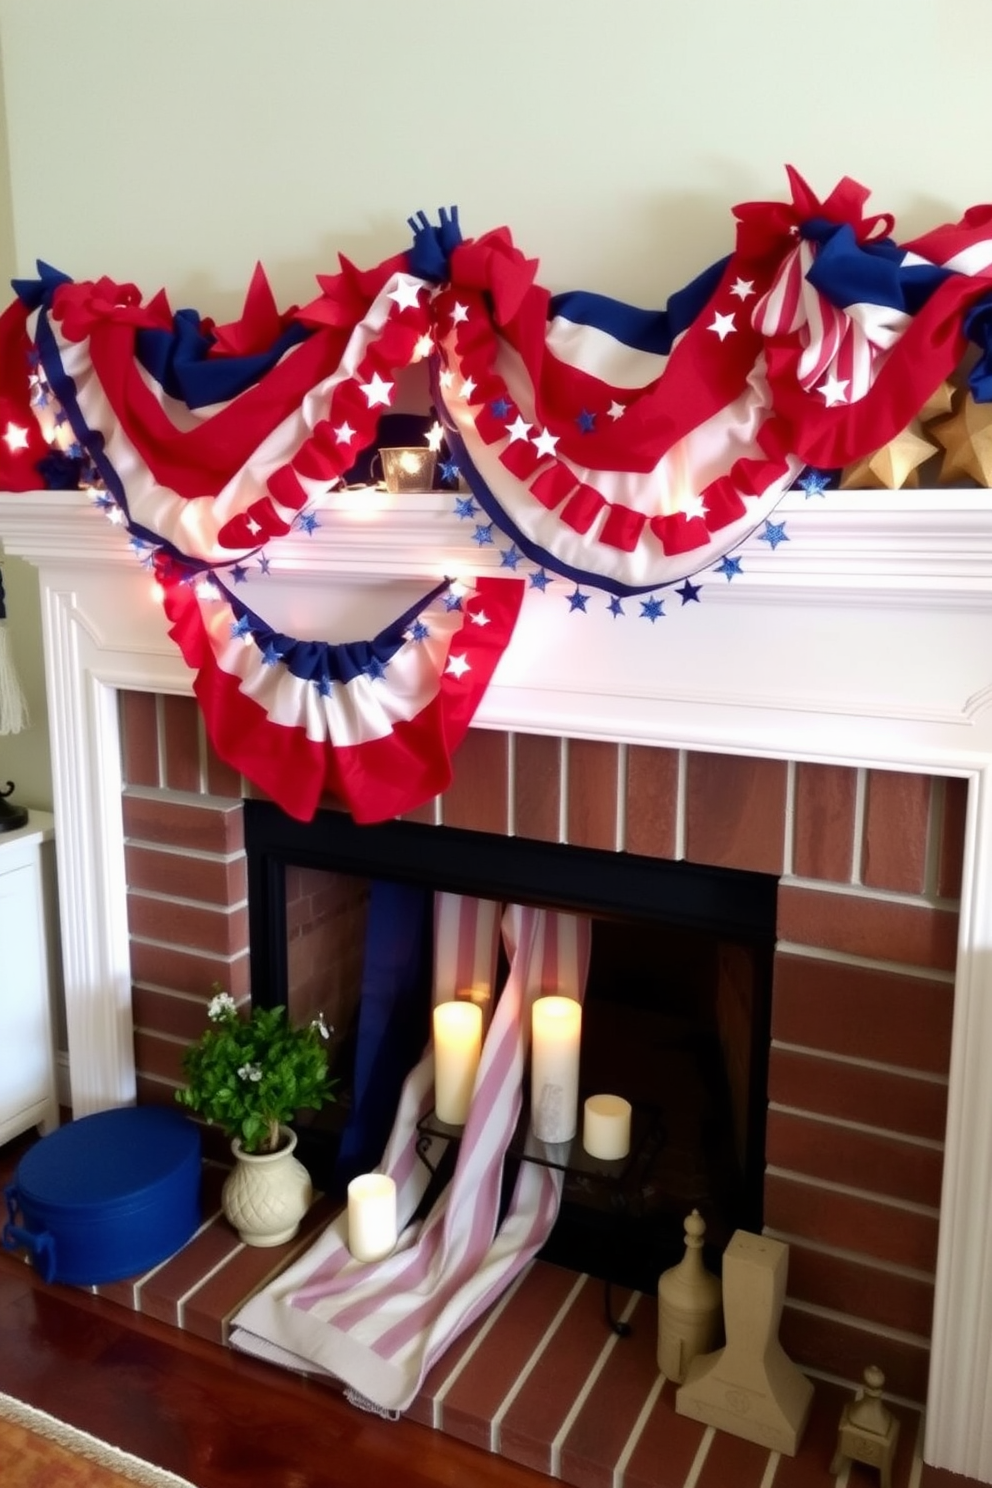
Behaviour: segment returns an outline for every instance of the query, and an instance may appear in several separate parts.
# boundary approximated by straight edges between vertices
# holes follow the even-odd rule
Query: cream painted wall
[[[910,236],[992,196],[987,146],[987,61],[992,37],[989,1],[839,0],[820,8],[795,0],[617,0],[528,0],[340,3],[336,0],[63,0],[0,0],[15,271],[28,272],[39,255],[78,278],[106,273],[216,314],[234,314],[256,258],[264,261],[281,301],[310,298],[315,271],[334,269],[337,249],[368,264],[406,244],[408,215],[457,201],[468,234],[506,223],[523,249],[541,260],[541,280],[552,288],[583,287],[655,305],[733,244],[732,204],[785,194],[784,162],[793,162],[822,194],[846,173],[872,187],[874,208],[896,212],[898,235]],[[17,596],[19,632],[31,630],[30,599]],[[28,635],[23,643],[32,669],[37,651]],[[32,780],[29,802],[46,804]]]
[[[28,704],[30,726],[17,735],[0,737],[0,789],[13,779],[18,803],[49,811],[52,806],[52,786],[40,613],[39,586],[35,569],[21,560],[12,557],[2,562],[8,614],[7,626],[11,652]],[[7,284],[15,268],[13,215],[10,186],[5,112],[3,108],[2,77],[0,73],[0,284]]]

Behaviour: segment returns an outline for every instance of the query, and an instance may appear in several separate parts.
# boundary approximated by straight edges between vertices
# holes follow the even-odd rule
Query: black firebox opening
[[[643,1114],[647,1134],[621,1188],[566,1174],[561,1216],[543,1253],[546,1258],[647,1291],[682,1252],[682,1220],[694,1206],[707,1220],[708,1257],[714,1265],[735,1228],[761,1229],[772,961],[776,918],[776,877],[404,822],[361,827],[339,812],[322,812],[310,823],[297,823],[268,802],[245,802],[252,996],[265,1005],[293,1002],[293,914],[287,910],[287,884],[295,868],[326,874],[330,897],[345,905],[349,933],[332,927],[332,961],[355,960],[355,921],[375,880],[589,914],[593,924],[592,953],[583,1024],[582,1095],[605,1091],[626,1095]],[[349,1110],[349,1079],[358,1009],[337,989],[335,1050],[340,1099],[318,1116],[298,1122],[299,1152],[319,1187],[334,1192],[337,1145]],[[325,991],[328,977],[355,987],[361,971],[329,967],[325,951],[316,982]],[[427,1031],[430,955],[421,971],[425,981],[423,1020],[414,1040]]]

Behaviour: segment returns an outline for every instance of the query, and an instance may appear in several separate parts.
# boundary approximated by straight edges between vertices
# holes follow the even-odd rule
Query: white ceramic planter
[[[244,1243],[260,1247],[276,1246],[293,1238],[312,1201],[313,1193],[311,1181],[306,1169],[294,1156],[297,1137],[288,1127],[280,1127],[284,1143],[275,1153],[245,1154],[238,1138],[231,1142],[236,1164],[224,1183],[221,1200],[223,1212]]]

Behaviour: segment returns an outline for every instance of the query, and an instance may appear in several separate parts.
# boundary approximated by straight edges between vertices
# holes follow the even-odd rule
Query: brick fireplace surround
[[[509,818],[511,753],[519,835],[556,841],[563,798],[567,844],[610,849],[615,845],[618,792],[624,794],[626,850],[654,857],[675,858],[677,821],[684,817],[684,857],[691,862],[791,875],[779,894],[764,1205],[765,1229],[790,1244],[789,1302],[781,1336],[797,1362],[855,1381],[868,1359],[879,1363],[895,1396],[925,1400],[942,1167],[965,794],[960,780],[703,754],[473,730],[458,753],[455,781],[443,798],[416,813],[416,819],[505,835]],[[126,691],[121,694],[125,780],[124,817],[139,1101],[173,1101],[183,1049],[204,1027],[204,1003],[215,980],[241,997],[249,991],[240,780],[206,748],[195,701]]]
[[[759,551],[741,601],[713,587],[711,606],[664,641],[630,621],[632,664],[602,681],[574,619],[541,623],[523,666],[503,666],[461,751],[450,790],[415,814],[419,821],[780,875],[764,1196],[765,1229],[790,1243],[789,1295],[782,1338],[793,1357],[829,1379],[856,1380],[867,1361],[881,1364],[892,1395],[928,1405],[927,1461],[992,1480],[992,1436],[987,1425],[989,1108],[981,1058],[988,1045],[987,769],[992,756],[987,713],[992,585],[992,503],[984,492],[938,494],[878,493],[836,505],[832,522],[787,498],[790,532],[809,546],[775,571]],[[183,1045],[199,1032],[211,982],[248,993],[247,935],[240,779],[207,746],[185,674],[120,543],[74,494],[45,493],[49,524],[14,498],[0,498],[0,526],[7,550],[31,558],[41,570],[53,738],[71,1078],[76,1115],[124,1099],[171,1100]],[[393,614],[404,583],[434,575],[440,516],[425,500],[391,541],[342,511],[335,555],[318,560],[290,544],[291,586],[336,575],[348,609],[386,575]],[[444,572],[481,565],[444,526]],[[730,622],[742,644],[718,657],[714,637]],[[700,684],[698,647],[708,648],[709,686]]]

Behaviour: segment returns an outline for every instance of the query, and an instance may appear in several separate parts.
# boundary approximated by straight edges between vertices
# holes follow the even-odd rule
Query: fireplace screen
[[[320,1188],[342,1192],[348,1176],[376,1164],[391,1125],[402,1080],[427,1043],[431,1000],[433,901],[436,891],[558,908],[591,918],[592,952],[584,1009],[580,1074],[580,1094],[619,1093],[634,1107],[634,1141],[621,1175],[602,1180],[578,1169],[566,1171],[560,1217],[542,1253],[547,1259],[642,1290],[653,1290],[659,1272],[681,1254],[684,1217],[698,1207],[716,1260],[737,1226],[760,1231],[771,977],[777,882],[773,877],[399,822],[360,828],[341,813],[323,812],[310,824],[297,823],[267,802],[245,802],[253,998],[287,1005],[295,1022],[321,1011],[333,1028],[333,1065],[339,1083],[336,1103],[299,1122],[299,1151]],[[372,1106],[363,1096],[360,1123],[355,1108],[356,1057],[364,1060],[364,1082],[377,1092]],[[384,978],[389,990],[388,1008],[369,1011],[370,983],[381,997]],[[522,1147],[513,1145],[504,1178],[509,1193]],[[381,1033],[370,1055],[368,1022],[377,1016]],[[494,991],[497,997],[506,968],[501,962]]]

